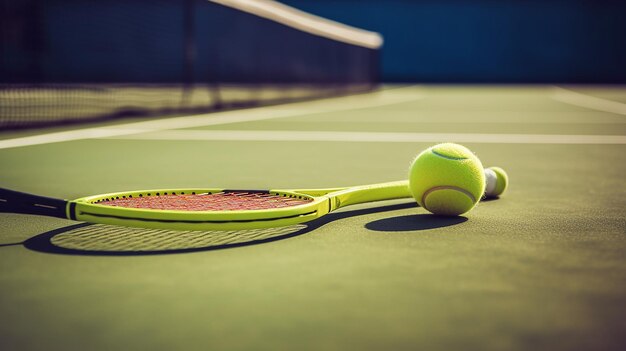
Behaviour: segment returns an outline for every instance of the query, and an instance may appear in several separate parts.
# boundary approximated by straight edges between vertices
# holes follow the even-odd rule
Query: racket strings
[[[233,191],[224,191],[217,193],[191,194],[169,194],[146,196],[139,196],[101,200],[95,203],[103,205],[127,208],[163,210],[190,211],[234,211],[257,210],[272,209],[296,206],[311,202],[313,200],[306,198],[275,194],[267,192]]]

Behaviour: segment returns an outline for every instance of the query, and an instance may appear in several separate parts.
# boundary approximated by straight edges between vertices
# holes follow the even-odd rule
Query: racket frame
[[[112,193],[85,197],[67,202],[66,217],[74,220],[97,223],[148,228],[184,230],[222,230],[253,229],[284,226],[302,223],[316,219],[341,207],[361,203],[411,197],[408,187],[408,181],[393,182],[353,187],[320,189],[264,190],[240,190],[244,192],[261,192],[281,196],[311,200],[304,204],[274,209],[247,210],[199,211],[161,210],[119,207],[96,203],[103,200],[130,197],[181,194],[211,194],[235,190],[194,188],[196,189],[160,189]]]

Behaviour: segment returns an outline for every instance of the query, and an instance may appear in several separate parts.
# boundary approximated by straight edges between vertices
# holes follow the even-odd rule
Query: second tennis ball
[[[507,189],[509,181],[507,173],[501,168],[497,167],[490,167],[485,170],[486,183],[485,196],[487,198],[497,198]]]
[[[468,212],[478,203],[485,190],[485,175],[481,161],[468,149],[461,145],[450,143],[445,143],[433,146],[420,153],[413,162],[410,168],[409,179],[409,187],[412,194],[420,206],[435,214],[442,215],[455,216]]]

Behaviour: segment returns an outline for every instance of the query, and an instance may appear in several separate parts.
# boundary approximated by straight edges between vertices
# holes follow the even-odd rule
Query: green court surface
[[[0,346],[5,350],[617,350],[626,347],[626,103],[626,88],[610,87],[496,86],[387,86],[375,93],[186,117],[111,122],[32,131],[0,132],[0,178],[2,187],[66,199],[124,190],[189,187],[262,188],[314,188],[348,186],[405,179],[411,159],[424,148],[439,142],[453,141],[466,145],[478,155],[485,166],[501,166],[512,179],[508,191],[498,199],[483,202],[463,217],[443,218],[432,216],[409,199],[350,206],[319,220],[290,228],[241,232],[192,232],[158,231],[85,224],[60,219],[0,213]]]

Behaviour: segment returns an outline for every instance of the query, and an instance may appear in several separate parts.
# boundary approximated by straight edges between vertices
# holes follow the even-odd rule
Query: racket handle
[[[68,218],[66,214],[67,201],[59,199],[40,196],[11,190],[0,188],[0,212],[4,212],[28,214],[49,216],[67,219]]]

